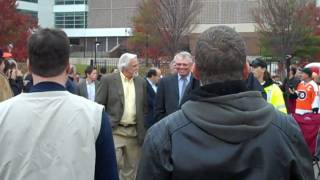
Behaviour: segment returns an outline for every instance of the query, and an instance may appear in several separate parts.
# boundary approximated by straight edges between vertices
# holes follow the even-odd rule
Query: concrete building
[[[83,57],[93,57],[96,48],[98,57],[105,57],[107,53],[121,42],[131,35],[131,19],[137,11],[138,3],[142,0],[18,0],[18,9],[23,12],[29,13],[38,18],[40,27],[51,27],[62,28],[68,35],[72,44],[72,56]],[[257,45],[257,36],[251,14],[251,9],[257,6],[257,0],[200,0],[203,4],[203,8],[198,17],[198,26],[192,33],[190,40],[191,50],[196,41],[198,34],[210,27],[223,24],[234,28],[241,33],[247,42],[250,56],[259,54],[259,49]]]
[[[229,26],[233,28],[242,35],[247,44],[248,50],[248,54],[251,56],[255,56],[260,54],[260,49],[258,45],[258,36],[252,15],[252,9],[258,6],[258,0],[202,0],[203,6],[198,18],[199,23],[195,30],[192,32],[191,43],[191,50],[195,43],[198,35],[207,29],[213,26],[221,25],[225,25]]]
[[[53,13],[54,1],[52,0],[18,0],[17,3],[18,6],[17,7],[20,12],[24,13],[29,14],[38,19],[39,25],[42,27],[54,27],[54,11]]]
[[[234,28],[241,33],[247,42],[250,55],[256,55],[260,53],[260,51],[257,45],[257,35],[255,32],[255,28],[251,14],[251,9],[257,6],[257,0],[200,0],[203,4],[202,9],[197,21],[199,23],[197,27],[193,32],[191,38],[191,48],[192,50],[196,41],[198,34],[209,28],[209,27],[224,24]],[[138,4],[141,0],[93,0],[88,2],[89,9],[88,16],[88,28],[115,28],[117,32],[116,36],[110,37],[105,40],[98,38],[99,42],[103,44],[107,44],[107,50],[113,47],[124,37],[129,36],[131,31],[130,27],[132,26],[131,21],[132,16],[136,13]]]

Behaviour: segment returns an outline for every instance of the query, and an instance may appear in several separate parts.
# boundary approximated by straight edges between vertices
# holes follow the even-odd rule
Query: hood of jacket
[[[250,139],[264,132],[271,123],[274,116],[274,108],[263,99],[260,92],[247,90],[245,82],[241,81],[228,81],[230,82],[212,84],[204,86],[192,92],[191,101],[186,102],[181,109],[185,116],[198,127],[205,131],[207,133],[223,141],[231,143],[239,143]]]

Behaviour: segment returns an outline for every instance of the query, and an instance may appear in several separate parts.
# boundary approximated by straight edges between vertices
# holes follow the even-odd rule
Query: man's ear
[[[192,72],[195,79],[200,80],[200,73],[197,67],[196,66],[195,62],[192,67]]]
[[[69,62],[65,70],[66,74],[69,74],[71,71],[71,66]]]
[[[242,75],[243,75],[243,79],[247,79],[249,74],[249,68],[250,70],[249,64],[247,61],[244,65]]]

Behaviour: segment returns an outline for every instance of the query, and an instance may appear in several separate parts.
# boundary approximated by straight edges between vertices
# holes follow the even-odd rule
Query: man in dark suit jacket
[[[161,70],[157,68],[151,68],[147,73],[146,79],[147,85],[147,93],[148,109],[148,113],[146,119],[145,126],[146,124],[146,129],[150,128],[156,121],[154,119],[154,110],[155,98],[157,91],[157,85],[161,77]]]
[[[92,66],[88,66],[85,71],[86,77],[86,79],[82,80],[79,84],[79,95],[93,101],[95,101],[95,97],[97,88],[97,70]]]
[[[185,103],[188,100],[191,90],[198,88],[200,84],[198,80],[194,79],[193,75],[192,75],[191,71],[193,64],[193,58],[190,53],[186,52],[179,52],[174,58],[176,65],[177,74],[170,75],[160,80],[158,87],[158,91],[156,96],[155,105],[154,116],[156,121],[158,121],[179,109],[180,109],[181,105]]]
[[[144,121],[147,113],[146,82],[143,78],[137,76],[139,64],[136,54],[125,53],[119,58],[118,68],[120,72],[111,74],[106,76],[103,76],[98,86],[96,97],[96,102],[97,102],[105,106],[105,110],[109,115],[109,117],[113,131],[113,137],[115,142],[117,159],[119,170],[120,179],[134,179],[136,174],[137,164],[138,163],[141,146],[143,142],[145,134],[145,128]]]
[[[76,75],[76,66],[74,65],[70,65],[70,70],[68,74],[68,78],[65,85],[67,90],[68,91],[73,94],[79,95],[79,89],[78,84],[74,78]]]

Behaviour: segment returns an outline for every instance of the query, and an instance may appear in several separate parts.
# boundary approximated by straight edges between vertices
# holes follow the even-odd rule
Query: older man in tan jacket
[[[0,91],[0,102],[1,102],[8,99],[12,97],[12,91],[8,81],[7,77],[5,76],[3,71],[5,66],[4,60],[1,55],[0,58],[0,86],[1,84]]]
[[[142,145],[145,134],[145,126],[144,121],[147,114],[146,81],[142,78],[138,76],[139,63],[137,57],[137,55],[129,53],[124,53],[120,58],[118,64],[118,68],[120,72],[111,74],[102,77],[97,89],[96,98],[96,102],[97,102],[105,106],[105,109],[109,116],[110,122],[112,126],[119,172],[120,180],[134,180],[136,174],[137,166],[140,154],[140,145]]]

